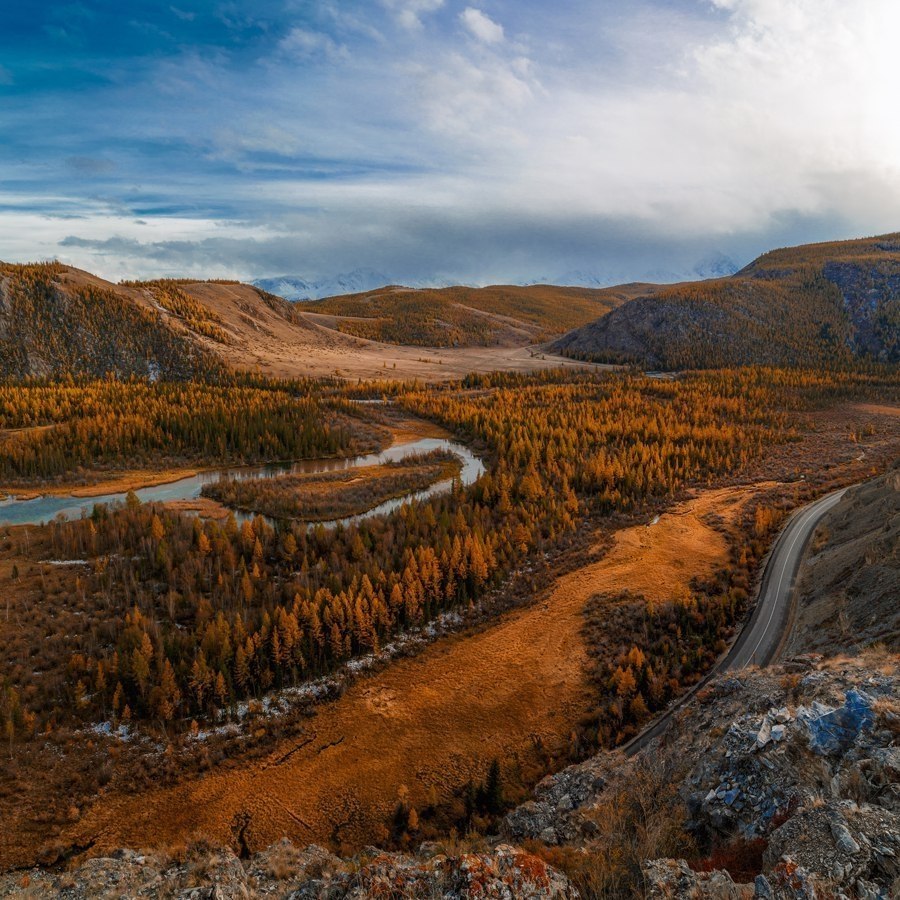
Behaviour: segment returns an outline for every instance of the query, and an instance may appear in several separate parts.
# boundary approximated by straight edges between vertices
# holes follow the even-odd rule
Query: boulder
[[[810,749],[821,755],[843,754],[855,743],[862,732],[870,730],[874,723],[873,698],[860,690],[852,689],[846,692],[845,704],[841,707],[831,708],[815,701],[810,708],[802,707],[797,711],[797,718],[804,726],[808,735]]]

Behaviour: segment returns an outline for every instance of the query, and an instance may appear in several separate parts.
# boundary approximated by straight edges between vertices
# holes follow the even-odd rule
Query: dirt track
[[[663,516],[656,524],[622,530],[605,558],[561,577],[546,601],[506,615],[494,627],[473,636],[442,639],[415,658],[398,661],[382,672],[356,682],[341,699],[320,708],[304,735],[276,746],[267,758],[140,796],[102,796],[64,836],[79,846],[96,840],[95,849],[179,845],[198,832],[215,841],[233,841],[231,823],[242,813],[250,814],[250,846],[259,848],[285,835],[300,843],[339,841],[351,846],[373,841],[393,810],[401,786],[407,787],[413,805],[423,804],[429,793],[445,799],[473,776],[481,778],[491,757],[533,766],[537,760],[536,741],[552,746],[566,742],[574,721],[591,707],[584,671],[585,651],[580,634],[583,604],[594,594],[628,588],[658,600],[686,591],[691,576],[705,574],[725,559],[725,537],[702,520],[712,511],[727,519],[752,491],[727,488],[709,492]]]

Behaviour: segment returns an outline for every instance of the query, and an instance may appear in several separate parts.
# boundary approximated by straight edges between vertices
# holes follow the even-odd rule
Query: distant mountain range
[[[317,280],[310,280],[302,276],[292,275],[259,279],[252,283],[257,287],[268,292],[292,301],[313,300],[334,296],[367,292],[396,282],[388,276],[373,270],[365,269],[358,269],[351,272]],[[410,288],[427,285],[409,284]]]
[[[292,301],[313,301],[329,297],[368,292],[387,285],[396,284],[418,289],[439,288],[456,286],[458,282],[442,278],[435,278],[414,280],[392,277],[376,270],[359,268],[350,272],[320,279],[311,279],[297,275],[287,275],[258,279],[252,284],[266,291]],[[729,276],[737,272],[740,268],[729,256],[716,252],[701,260],[689,269],[680,271],[665,269],[651,271],[636,279],[620,272],[593,270],[571,270],[556,276],[513,282],[525,286],[542,284],[594,288],[601,288],[638,280],[657,283],[671,283]]]

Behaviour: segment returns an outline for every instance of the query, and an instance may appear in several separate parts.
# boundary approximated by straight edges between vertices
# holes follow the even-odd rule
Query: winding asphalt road
[[[751,616],[728,652],[702,680],[645,730],[622,748],[628,757],[633,755],[666,730],[676,712],[688,703],[696,693],[714,677],[724,671],[737,671],[752,666],[765,667],[775,658],[787,635],[792,613],[792,598],[794,582],[810,537],[823,516],[841,500],[847,487],[825,496],[793,513],[775,543],[763,574],[757,603]]]

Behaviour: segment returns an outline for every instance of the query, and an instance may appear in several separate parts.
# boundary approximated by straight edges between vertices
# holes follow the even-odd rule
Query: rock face
[[[246,900],[250,898],[284,898],[288,900],[365,900],[369,898],[433,898],[443,900],[478,898],[482,900],[579,900],[566,878],[530,854],[501,843],[490,852],[449,856],[422,852],[416,857],[374,851],[351,861],[341,860],[316,845],[299,850],[286,840],[253,857],[245,864],[229,853],[218,851],[195,854],[184,863],[173,864],[130,851],[121,851],[113,858],[91,859],[73,872],[57,875],[38,870],[24,875],[20,873],[0,878],[0,897],[57,897],[72,900],[92,900],[96,898],[181,898],[185,900]]]
[[[792,663],[789,670],[775,669],[722,677],[713,683],[701,702],[691,705],[660,742],[644,752],[679,775],[678,792],[688,816],[684,826],[694,836],[700,857],[704,848],[755,848],[763,860],[755,881],[736,883],[727,871],[694,872],[685,860],[656,860],[645,863],[643,873],[648,897],[693,898],[893,897],[900,888],[900,681],[895,656],[890,664],[869,668],[860,661],[820,664],[809,658]],[[639,785],[634,776],[640,761],[604,754],[542,781],[533,801],[511,812],[504,821],[504,832],[513,839],[538,838],[548,844],[575,844],[590,854],[592,845],[602,846],[602,822],[591,810],[602,809],[609,792]]]
[[[850,489],[836,506],[826,514],[811,544],[811,553],[802,565],[798,578],[796,622],[788,643],[788,652],[793,655],[804,653],[852,652],[876,642],[900,651],[900,551],[900,467]]]
[[[900,310],[900,264],[894,260],[877,265],[843,262],[829,262],[823,268],[823,276],[839,289],[853,329],[853,345],[858,352],[883,361],[896,361],[900,356],[900,331],[898,317]]]

